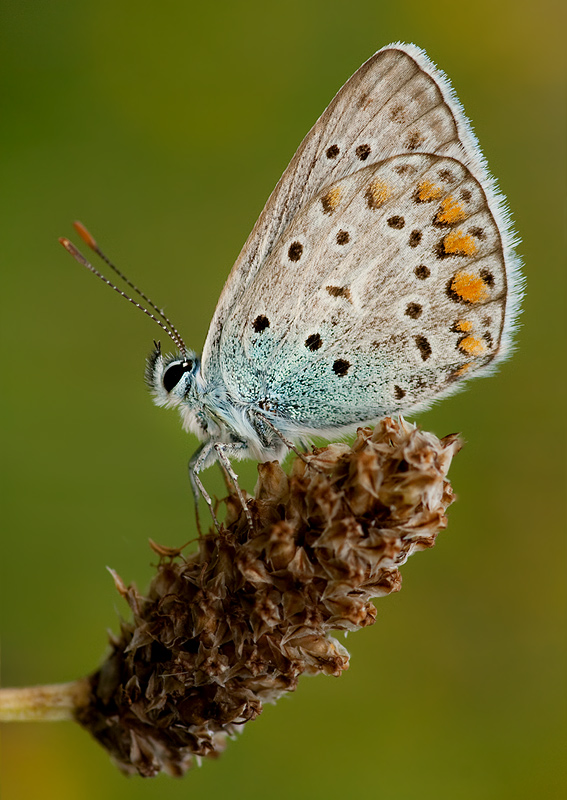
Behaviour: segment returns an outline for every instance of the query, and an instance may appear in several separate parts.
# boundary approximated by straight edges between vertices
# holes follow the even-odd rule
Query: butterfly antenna
[[[104,258],[105,262],[109,264],[131,287],[135,289],[142,298],[159,314],[159,318],[109,280],[89,262],[72,242],[65,237],[60,237],[59,241],[62,245],[73,257],[79,263],[99,278],[107,285],[155,321],[168,335],[182,354],[186,356],[188,352],[187,348],[181,336],[165,315],[141,292]],[[96,252],[103,257],[97,248],[96,243],[83,225],[79,231],[80,223],[76,223],[75,228],[81,237]],[[90,244],[89,239],[93,242],[94,247]]]
[[[111,269],[146,302],[160,317],[174,334],[179,343],[183,345],[180,349],[184,352],[188,351],[179,332],[171,321],[159,307],[141,290],[120,271],[101,249],[92,235],[81,221],[76,221],[72,224],[75,230],[81,238]]]

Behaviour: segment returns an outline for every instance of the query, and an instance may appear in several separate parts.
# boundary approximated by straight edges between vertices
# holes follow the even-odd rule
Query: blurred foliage
[[[72,724],[12,724],[3,728],[3,779],[5,799],[177,797],[318,798],[333,792],[390,799],[562,797],[560,680],[565,670],[562,631],[565,601],[564,434],[556,429],[565,407],[564,341],[565,207],[565,5],[558,0],[428,4],[289,0],[287,4],[162,2],[3,0],[0,25],[1,191],[3,290],[3,535],[0,579],[4,684],[20,685],[70,680],[95,669],[106,648],[106,629],[117,626],[116,611],[127,614],[104,565],[143,588],[152,572],[148,537],[173,547],[195,534],[185,462],[197,443],[182,432],[175,415],[154,409],[142,383],[144,360],[158,329],[73,263],[56,242],[76,217],[84,221],[120,266],[172,316],[187,342],[199,349],[224,281],[263,204],[303,136],[344,81],[372,53],[392,40],[415,41],[449,74],[514,214],[528,285],[517,352],[496,377],[473,383],[467,392],[444,401],[418,420],[439,435],[461,430],[468,443],[450,473],[459,498],[435,550],[417,555],[404,569],[404,591],[378,603],[377,625],[348,638],[352,668],[340,679],[304,679],[297,693],[265,711],[221,757],[177,781],[124,780],[97,745]],[[244,485],[254,485],[255,465],[237,465]],[[209,489],[222,494],[222,480],[213,469],[205,475]]]

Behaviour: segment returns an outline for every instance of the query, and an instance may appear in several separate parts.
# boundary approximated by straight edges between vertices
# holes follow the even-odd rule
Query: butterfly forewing
[[[218,303],[203,352],[203,374],[216,369],[220,333],[230,310],[236,306],[249,283],[253,280],[280,237],[300,209],[326,186],[364,167],[401,153],[425,152],[455,157],[463,162],[481,182],[486,180],[483,162],[467,122],[444,76],[416,46],[401,45],[384,48],[367,61],[346,83],[305,138],[269,199],[229,276]]]

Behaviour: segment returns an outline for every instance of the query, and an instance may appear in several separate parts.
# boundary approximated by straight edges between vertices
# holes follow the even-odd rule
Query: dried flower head
[[[134,620],[122,624],[120,635],[111,640],[112,650],[104,665],[90,677],[89,700],[75,712],[78,720],[104,745],[123,770],[151,777],[162,771],[181,776],[201,756],[213,757],[225,748],[227,738],[261,713],[263,705],[296,688],[301,673],[338,675],[348,667],[349,653],[330,633],[335,630],[352,631],[373,624],[377,613],[371,600],[401,589],[400,567],[413,552],[433,546],[437,533],[447,525],[445,511],[454,498],[445,474],[461,443],[455,435],[441,440],[404,422],[385,418],[374,431],[361,428],[353,445],[333,444],[314,452],[306,461],[295,459],[288,477],[276,462],[260,465],[255,497],[249,501],[253,529],[234,496],[227,499],[227,519],[220,533],[212,532],[199,540],[197,551],[184,557],[180,551],[154,546],[162,558],[146,597],[114,576],[119,590],[130,606]]]

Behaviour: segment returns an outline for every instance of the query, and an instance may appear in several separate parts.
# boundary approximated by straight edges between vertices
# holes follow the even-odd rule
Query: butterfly
[[[507,207],[489,173],[475,137],[447,78],[416,45],[398,43],[383,48],[362,65],[340,90],[302,142],[264,208],[226,282],[212,320],[201,357],[187,347],[169,319],[135,287],[158,315],[148,312],[172,338],[179,352],[164,355],[158,342],[146,365],[146,380],[157,405],[180,410],[183,426],[203,442],[189,463],[193,489],[212,505],[198,474],[218,459],[237,485],[230,459],[281,460],[295,443],[307,444],[312,436],[339,437],[389,414],[415,412],[462,387],[468,378],[489,373],[510,351],[523,288]],[[79,227],[82,238],[97,249],[92,237]]]

